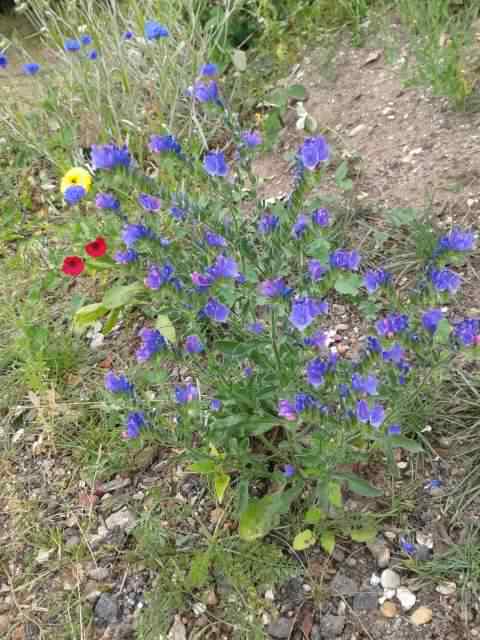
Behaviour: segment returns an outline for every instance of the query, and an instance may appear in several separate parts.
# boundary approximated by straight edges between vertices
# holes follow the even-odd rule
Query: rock
[[[382,604],[381,608],[381,612],[384,617],[389,618],[393,618],[397,616],[398,615],[398,611],[397,607],[393,602],[387,601]]]
[[[371,586],[376,586],[380,585],[381,581],[380,576],[379,576],[376,574],[374,572],[370,578],[370,582],[369,580]]]
[[[207,608],[205,604],[201,602],[197,602],[193,604],[192,609],[195,615],[198,616],[202,615],[206,612]]]
[[[109,570],[104,567],[98,567],[93,569],[88,572],[89,577],[96,581],[102,581],[107,579],[110,573]]]
[[[322,633],[319,625],[315,624],[312,628],[310,634],[310,640],[322,640]]]
[[[340,549],[336,547],[335,548],[332,553],[332,557],[335,561],[340,563],[344,561],[345,559],[345,553]]]
[[[395,597],[396,593],[396,589],[385,589],[383,594],[386,601],[387,600],[391,600]]]
[[[410,618],[411,622],[417,626],[419,626],[430,623],[432,621],[433,613],[431,609],[427,607],[422,606],[415,611]]]
[[[218,603],[218,599],[216,594],[214,590],[210,590],[207,594],[206,598],[206,602],[207,606],[211,607],[215,607]]]
[[[415,594],[405,587],[399,587],[396,593],[397,597],[405,611],[409,611],[416,603],[416,598]]]
[[[298,606],[303,602],[305,597],[303,589],[303,581],[299,578],[291,578],[285,583],[283,587],[285,595],[285,600],[293,606]]]
[[[4,638],[5,637],[7,637],[7,633],[9,632],[10,628],[11,619],[9,614],[2,614],[4,615],[0,615],[0,634],[5,634]]]
[[[384,541],[379,539],[374,542],[366,545],[368,549],[376,561],[378,568],[385,569],[388,565],[390,561],[390,556],[391,556],[389,547],[385,543]]]
[[[65,546],[66,548],[70,548],[79,545],[81,541],[79,536],[75,535],[71,535],[73,536],[67,538],[65,542]]]
[[[400,576],[394,571],[390,569],[385,569],[381,575],[381,584],[384,589],[397,589],[400,585]]]
[[[104,625],[117,622],[118,618],[118,605],[116,600],[108,594],[102,592],[96,603],[94,610],[94,615],[98,622]]]
[[[181,620],[180,616],[176,615],[174,623],[170,629],[168,635],[168,640],[187,640],[187,631],[185,626]]]
[[[362,123],[353,128],[349,133],[349,137],[353,137],[359,133],[366,129],[366,125]]]
[[[350,578],[341,573],[337,573],[330,584],[331,590],[337,594],[342,595],[351,596],[358,592],[358,586],[356,582]]]
[[[54,549],[41,549],[38,553],[35,559],[35,561],[39,564],[43,564],[47,562],[50,558],[54,552]]]
[[[431,533],[425,533],[421,531],[417,531],[416,534],[416,540],[419,545],[425,546],[429,548],[429,549],[433,549],[434,544],[433,539],[433,534]]]
[[[424,561],[429,561],[431,558],[432,552],[430,548],[424,545],[418,545],[416,549],[415,558],[416,560],[421,562]]]
[[[106,519],[105,523],[108,529],[112,529],[117,527],[123,530],[128,533],[134,529],[137,521],[135,517],[128,509],[125,508],[112,514]]]
[[[83,592],[86,600],[92,604],[97,601],[101,594],[101,592],[98,588],[98,584],[93,581],[88,581],[83,588]]]
[[[294,624],[294,620],[282,617],[268,625],[267,629],[267,633],[273,638],[277,640],[283,640],[288,639],[291,633]]]
[[[442,595],[447,596],[453,595],[456,591],[456,584],[453,582],[443,582],[438,585],[435,590]]]
[[[345,617],[328,614],[322,617],[320,621],[320,629],[322,633],[323,638],[327,640],[331,638],[335,638],[341,635],[345,626]]]
[[[354,595],[353,602],[353,609],[358,610],[373,610],[377,608],[377,593],[373,591],[369,591],[365,592],[361,592]]]
[[[272,602],[275,600],[275,594],[273,590],[274,589],[267,589],[269,590],[265,591],[264,598],[269,601]]]

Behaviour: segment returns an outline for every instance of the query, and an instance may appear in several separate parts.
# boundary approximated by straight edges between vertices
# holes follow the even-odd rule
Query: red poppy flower
[[[102,257],[106,253],[107,249],[107,245],[105,239],[101,237],[97,237],[95,240],[85,245],[85,250],[88,255],[94,258]]]
[[[72,276],[77,276],[81,274],[85,268],[85,264],[83,259],[77,256],[67,256],[64,260],[62,267],[62,271],[66,274]]]

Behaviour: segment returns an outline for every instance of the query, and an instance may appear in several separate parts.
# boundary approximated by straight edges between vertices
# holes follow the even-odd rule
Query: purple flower
[[[368,336],[367,339],[367,350],[371,353],[381,353],[382,349],[381,343],[380,342],[377,337],[373,336]]]
[[[454,272],[446,268],[441,270],[431,270],[430,277],[431,281],[436,290],[440,292],[445,292],[447,291],[452,294],[456,293],[461,284],[461,278]]]
[[[4,54],[0,54],[0,69],[6,69],[8,65],[8,59],[6,55]]]
[[[152,238],[153,234],[152,230],[145,226],[141,224],[128,224],[123,228],[122,233],[122,238],[127,247],[127,248],[131,248],[138,240],[146,238]]]
[[[169,36],[169,31],[165,26],[161,25],[157,22],[152,20],[145,21],[144,30],[144,35],[147,40],[155,40]]]
[[[104,383],[106,389],[112,393],[131,393],[133,390],[133,386],[124,375],[116,376],[113,371],[109,371],[105,376]]]
[[[282,278],[273,279],[267,280],[259,284],[258,290],[261,295],[267,297],[272,298],[279,297],[285,295],[286,291],[289,289]]]
[[[95,203],[97,208],[102,209],[109,209],[117,211],[120,209],[120,202],[116,197],[109,193],[101,192],[96,195]]]
[[[212,399],[210,405],[210,409],[215,412],[217,412],[221,410],[222,408],[222,402],[218,399]]]
[[[217,104],[220,102],[219,97],[218,86],[215,80],[208,83],[198,82],[189,90],[189,94],[194,96],[197,101],[204,103],[212,102]]]
[[[396,342],[390,349],[382,351],[382,357],[384,361],[389,361],[393,362],[397,364],[401,362],[405,355],[405,351],[401,345]]]
[[[252,333],[258,335],[260,335],[265,329],[265,327],[263,323],[259,322],[255,322],[248,325],[247,326],[247,330]]]
[[[249,366],[243,368],[243,374],[246,378],[250,378],[253,374],[253,368]]]
[[[183,221],[186,217],[186,213],[184,209],[177,206],[172,206],[170,209],[170,213],[175,220],[179,221]]]
[[[304,345],[314,347],[319,349],[327,347],[328,336],[324,333],[319,330],[312,335],[312,336],[304,338]]]
[[[226,247],[227,243],[226,239],[222,236],[213,232],[207,230],[204,234],[204,240],[209,246],[214,247]]]
[[[211,176],[226,177],[229,171],[228,167],[225,161],[225,157],[223,152],[210,152],[205,155],[203,162],[203,165],[206,172]]]
[[[126,431],[124,433],[124,437],[131,439],[136,438],[139,436],[141,430],[145,425],[145,418],[143,412],[129,412],[127,419]]]
[[[380,427],[384,420],[385,416],[385,411],[382,405],[376,404],[370,411],[367,401],[362,399],[362,400],[357,401],[356,410],[356,416],[359,421],[363,423],[370,423],[371,426],[377,429]]]
[[[123,32],[122,37],[124,40],[129,40],[133,38],[134,36],[134,35],[133,31],[129,30]]]
[[[288,421],[293,421],[297,420],[298,416],[294,405],[290,401],[286,400],[280,400],[278,404],[278,415]]]
[[[256,131],[246,131],[241,134],[241,138],[244,144],[249,148],[253,148],[262,144],[262,137],[260,133]]]
[[[191,335],[186,338],[185,345],[185,349],[189,354],[193,354],[200,353],[204,351],[204,346],[197,335]]]
[[[197,387],[192,384],[187,384],[184,386],[175,386],[175,396],[177,404],[183,405],[198,399],[199,396]]]
[[[315,170],[319,163],[326,161],[329,157],[329,147],[326,141],[322,136],[312,138],[307,138],[304,142],[299,151],[299,159],[304,167],[309,170]]]
[[[366,272],[363,278],[363,283],[369,293],[373,293],[380,287],[388,283],[391,279],[391,274],[381,269],[378,270],[370,270]]]
[[[80,50],[81,46],[80,42],[78,40],[74,39],[66,39],[64,43],[64,50],[68,52],[75,52]]]
[[[390,314],[375,323],[376,331],[382,336],[390,338],[394,336],[395,334],[400,333],[407,329],[409,325],[409,320],[407,315],[403,314]]]
[[[400,425],[396,424],[393,424],[388,427],[388,435],[393,436],[397,436],[401,435],[401,429]]]
[[[471,231],[463,231],[458,228],[454,228],[450,233],[440,238],[438,245],[439,249],[445,251],[453,251],[464,252],[473,250],[475,246],[475,234]]]
[[[200,69],[200,70],[199,74],[204,77],[213,77],[217,76],[219,72],[218,67],[216,64],[212,63],[205,63]]]
[[[128,249],[124,251],[117,251],[114,255],[114,261],[119,264],[128,264],[137,261],[139,257],[136,251],[132,249]]]
[[[358,252],[354,250],[350,251],[339,249],[332,253],[329,259],[331,267],[345,270],[349,270],[354,271],[358,270],[361,261],[361,257]]]
[[[227,322],[228,318],[230,314],[230,309],[218,301],[214,298],[209,298],[208,302],[203,308],[203,314],[212,320],[216,322],[223,323]]]
[[[443,484],[441,480],[437,479],[432,479],[424,485],[424,489],[426,490],[439,489],[441,488]]]
[[[359,421],[363,423],[368,423],[370,415],[369,405],[367,401],[362,399],[362,400],[357,401],[356,410],[356,416]]]
[[[40,65],[36,63],[25,63],[22,68],[25,75],[27,75],[31,76],[35,75],[39,72],[40,68]]]
[[[444,316],[444,312],[440,309],[431,309],[422,314],[422,324],[425,329],[429,332],[433,334],[436,330],[439,322]]]
[[[350,390],[347,384],[341,382],[338,386],[338,391],[341,399],[348,397],[350,394]]]
[[[271,214],[265,214],[260,220],[257,227],[258,232],[263,235],[266,235],[274,231],[277,227],[279,223],[279,217],[275,215]]]
[[[415,545],[409,542],[404,538],[400,536],[400,545],[402,549],[406,554],[411,556],[415,555],[416,551],[416,549]]]
[[[297,219],[292,228],[292,237],[298,239],[302,237],[308,229],[309,223],[309,219],[305,214],[300,214]]]
[[[71,206],[76,204],[86,195],[86,191],[83,186],[78,185],[74,185],[69,187],[64,191],[63,196],[65,201]]]
[[[181,150],[181,147],[174,136],[170,135],[151,135],[149,140],[148,147],[152,153],[156,153],[171,152],[179,154]]]
[[[480,345],[480,319],[469,319],[467,318],[462,321],[454,325],[453,332],[454,336],[465,346]]]
[[[286,478],[288,479],[294,476],[296,472],[296,470],[294,466],[290,464],[287,464],[283,465],[282,475]]]
[[[153,290],[157,290],[167,283],[172,281],[175,270],[173,266],[167,262],[161,267],[152,264],[144,281],[146,287]]]
[[[198,291],[205,291],[214,283],[214,279],[210,274],[205,275],[194,271],[191,275],[192,282],[196,287]]]
[[[106,144],[104,145],[92,145],[91,150],[91,154],[92,166],[94,170],[102,169],[109,170],[119,166],[128,167],[131,162],[131,156],[126,145],[120,147],[114,144]]]
[[[315,282],[321,279],[328,272],[328,268],[321,264],[319,260],[313,259],[308,260],[308,269],[311,279]]]
[[[298,330],[303,331],[310,325],[317,316],[328,312],[328,304],[318,299],[305,297],[298,297],[292,303],[292,310],[289,319],[290,321]]]
[[[89,51],[87,55],[88,59],[91,60],[95,60],[98,58],[98,54],[97,50],[93,49],[94,50]]]
[[[238,278],[240,275],[236,261],[232,258],[225,256],[222,254],[216,258],[215,262],[212,266],[207,269],[207,273],[215,280],[223,278]]]
[[[92,37],[90,35],[86,34],[80,37],[80,41],[83,46],[89,46],[93,41]]]
[[[374,375],[370,375],[363,377],[356,373],[352,375],[352,387],[355,392],[370,395],[377,395],[378,380]]]
[[[161,200],[158,198],[147,194],[141,193],[138,198],[138,202],[143,209],[150,212],[158,211],[161,206]]]
[[[322,386],[325,382],[325,376],[329,370],[329,365],[328,361],[324,361],[319,358],[316,358],[307,364],[306,372],[307,378],[308,383],[315,388]]]
[[[316,225],[323,227],[329,226],[330,220],[330,212],[325,208],[320,208],[312,213],[312,222]]]
[[[159,351],[166,347],[167,344],[165,339],[158,330],[148,328],[144,328],[139,332],[142,342],[140,347],[136,352],[136,357],[138,362],[144,362],[148,360]]]

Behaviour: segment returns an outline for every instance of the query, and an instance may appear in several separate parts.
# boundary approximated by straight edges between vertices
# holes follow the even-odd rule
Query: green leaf
[[[298,101],[304,101],[307,96],[306,90],[304,86],[300,84],[295,84],[288,87],[287,91],[288,97]]]
[[[419,442],[410,439],[403,436],[391,436],[387,438],[392,448],[402,448],[413,453],[421,453],[423,450],[423,448]]]
[[[434,334],[434,342],[438,344],[448,344],[450,335],[452,328],[450,324],[446,318],[442,318],[438,323],[436,330]]]
[[[359,543],[372,542],[374,541],[378,532],[377,528],[373,525],[368,526],[357,529],[353,529],[350,535],[352,540]]]
[[[234,66],[237,70],[242,72],[247,69],[247,57],[244,51],[240,49],[234,49],[232,56],[232,61]]]
[[[136,298],[144,289],[143,285],[140,283],[135,283],[128,285],[120,285],[112,288],[105,293],[102,303],[109,309],[113,309],[121,307],[129,303],[133,302]]]
[[[319,523],[324,516],[322,510],[317,507],[310,507],[307,511],[304,517],[304,520],[306,524],[314,525]]]
[[[209,575],[210,555],[208,551],[195,554],[191,560],[190,569],[186,579],[186,583],[190,589],[195,588],[199,588],[205,585],[208,580]]]
[[[273,528],[278,525],[280,514],[287,512],[292,501],[297,498],[304,487],[300,486],[284,492],[267,495],[260,499],[250,499],[246,509],[241,513],[239,523],[239,534],[241,539],[248,541],[253,541],[263,537]]]
[[[348,174],[348,165],[346,161],[344,160],[339,166],[336,171],[335,174],[335,179],[337,183],[339,183],[343,182],[346,178]]]
[[[79,331],[94,324],[99,319],[106,315],[109,310],[103,303],[95,303],[93,304],[87,305],[79,309],[75,314],[73,320],[73,324],[74,330]]]
[[[314,545],[316,541],[316,537],[312,530],[306,529],[296,535],[292,543],[293,549],[297,551],[301,551],[306,549]]]
[[[270,104],[280,109],[286,108],[288,101],[288,96],[287,92],[283,89],[278,89],[270,94],[267,99]]]
[[[410,224],[414,222],[418,218],[418,213],[416,209],[410,208],[395,208],[386,213],[387,220],[397,227]]]
[[[329,503],[334,507],[341,508],[343,504],[342,494],[341,489],[340,483],[336,482],[329,482],[327,486],[327,495]]]
[[[321,533],[320,539],[320,543],[322,547],[328,554],[332,554],[335,547],[335,535],[332,531],[328,530]]]
[[[383,491],[379,490],[368,483],[368,482],[352,473],[344,473],[340,474],[335,474],[337,479],[346,481],[350,490],[359,495],[367,497],[377,497],[383,495]]]
[[[313,257],[318,260],[323,264],[328,264],[329,253],[331,246],[330,242],[323,238],[318,238],[308,245],[307,250],[308,255]]]
[[[170,343],[175,344],[176,342],[176,332],[175,328],[167,315],[159,315],[156,320],[155,327]]]
[[[222,473],[217,473],[214,477],[214,482],[215,494],[217,499],[220,504],[223,502],[224,495],[226,490],[229,485],[230,481],[230,477],[225,473],[221,472]]]
[[[350,295],[356,295],[358,292],[362,284],[362,278],[358,274],[350,273],[343,273],[338,275],[335,284],[335,290],[341,294]]]
[[[188,470],[193,473],[204,474],[208,474],[212,473],[216,471],[216,463],[211,460],[206,460],[196,463],[194,463],[188,467]]]
[[[113,268],[117,266],[113,259],[107,256],[97,258],[93,259],[87,261],[87,266],[89,271],[102,270],[108,270]]]
[[[118,308],[110,311],[106,321],[102,330],[102,334],[106,335],[111,332],[117,323],[118,319],[120,315],[120,309]]]

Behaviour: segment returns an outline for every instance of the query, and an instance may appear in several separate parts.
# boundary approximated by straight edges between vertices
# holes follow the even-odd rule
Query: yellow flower
[[[90,174],[87,170],[80,167],[74,167],[68,171],[63,177],[61,181],[61,192],[64,193],[69,187],[78,185],[83,187],[87,193],[90,190],[92,182],[92,178]]]

